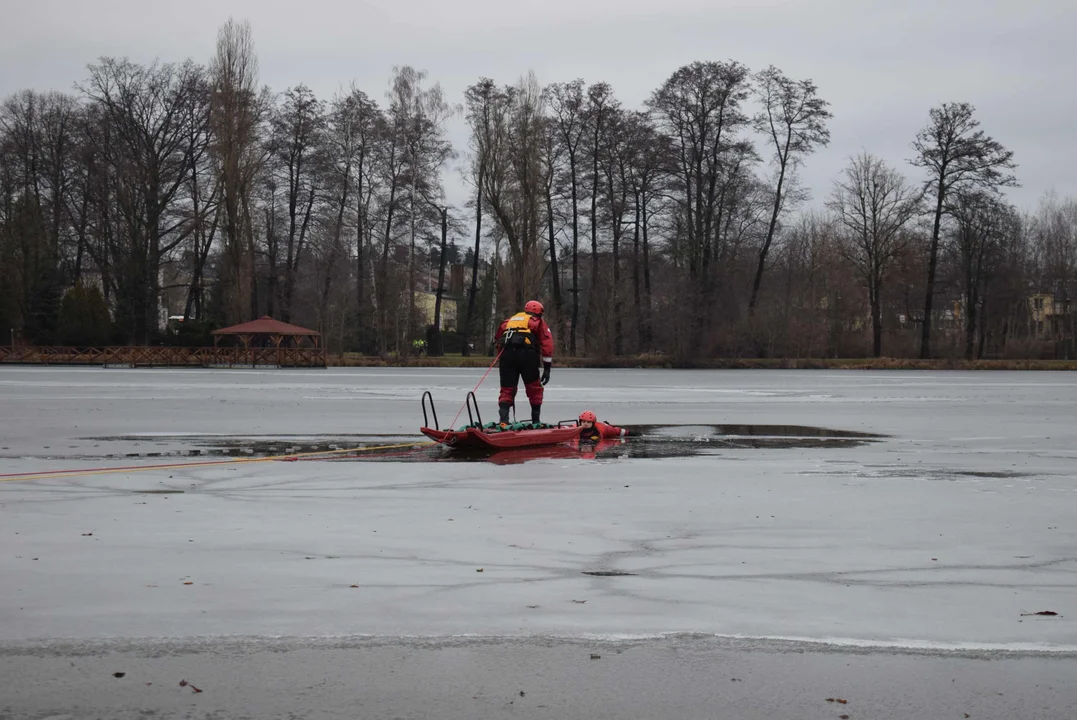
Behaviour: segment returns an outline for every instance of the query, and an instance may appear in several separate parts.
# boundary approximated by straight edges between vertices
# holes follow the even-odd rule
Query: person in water
[[[625,437],[639,434],[628,429],[622,428],[597,420],[596,414],[591,410],[582,412],[578,419],[580,430],[579,439],[581,443],[596,443],[601,440]]]
[[[525,304],[524,310],[503,321],[495,334],[495,342],[501,349],[499,368],[500,379],[499,408],[499,423],[507,424],[521,377],[531,408],[531,422],[539,424],[544,387],[550,379],[554,347],[551,330],[543,318],[544,307],[538,300],[531,300]],[[540,363],[542,368],[541,379],[539,373]]]
[[[598,459],[599,453],[624,444],[626,436],[640,436],[640,432],[598,421],[594,411],[584,411],[578,418],[579,435],[568,441],[554,445],[516,448],[496,453],[490,457],[490,462],[500,465],[508,465],[543,459],[564,459],[581,458],[589,460]]]

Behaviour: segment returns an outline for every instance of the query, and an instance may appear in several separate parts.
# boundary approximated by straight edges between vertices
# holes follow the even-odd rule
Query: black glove
[[[551,373],[552,362],[543,362],[543,373],[541,379],[541,384],[544,386],[549,382]]]

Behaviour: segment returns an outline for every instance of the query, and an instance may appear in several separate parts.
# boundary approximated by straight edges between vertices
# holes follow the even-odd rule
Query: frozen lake
[[[956,654],[964,658],[1029,658],[1074,673],[1077,640],[1077,374],[1024,372],[938,372],[573,370],[554,368],[543,420],[572,419],[585,408],[620,426],[646,426],[651,439],[693,437],[702,443],[686,455],[638,457],[633,440],[598,457],[554,457],[518,463],[438,462],[436,450],[365,463],[346,458],[171,468],[0,482],[0,676],[9,677],[28,661],[168,646],[211,649],[225,642],[341,643],[450,642],[624,643],[659,654],[678,643],[717,642],[735,658],[737,648],[850,653]],[[322,445],[422,442],[420,393],[431,389],[444,427],[483,373],[474,369],[180,370],[0,367],[0,474],[191,462],[247,446],[297,452]],[[882,436],[862,443],[796,443],[789,425]],[[478,392],[485,420],[496,416],[496,372]],[[27,685],[11,707],[41,710],[42,686]],[[1066,717],[1071,700],[1050,699],[1046,717]],[[735,443],[738,425],[756,438],[781,435],[783,441]],[[885,718],[885,696],[872,705]]]

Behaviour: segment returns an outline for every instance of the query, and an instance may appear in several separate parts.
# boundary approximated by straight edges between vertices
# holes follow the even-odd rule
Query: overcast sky
[[[302,82],[326,99],[351,81],[382,102],[393,65],[409,64],[430,74],[454,102],[462,102],[464,88],[484,75],[509,84],[532,68],[542,83],[583,78],[586,82],[608,81],[626,107],[636,107],[679,66],[697,60],[737,60],[757,71],[772,63],[794,78],[811,78],[832,106],[832,144],[807,160],[802,179],[819,204],[851,154],[866,148],[916,178],[917,170],[908,165],[909,145],[933,106],[948,100],[972,102],[985,131],[1014,151],[1022,187],[1008,193],[1021,209],[1033,209],[1047,190],[1077,197],[1077,0],[665,0],[287,0],[0,0],[0,97],[23,88],[68,90],[86,75],[86,65],[102,55],[125,56],[138,61],[210,60],[218,27],[231,16],[251,21],[263,82],[278,91]],[[466,149],[466,130],[457,120],[451,136],[458,150]],[[462,186],[452,171],[449,200],[461,202]]]

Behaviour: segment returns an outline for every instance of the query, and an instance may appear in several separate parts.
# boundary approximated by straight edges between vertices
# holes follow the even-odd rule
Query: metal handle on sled
[[[578,418],[573,420],[563,420],[558,422],[558,427],[565,427],[578,426],[579,424]]]
[[[473,391],[470,391],[465,399],[465,403],[469,416],[469,426],[480,428],[483,426],[479,412],[478,404]],[[472,407],[474,407],[474,416],[472,416]]]
[[[426,403],[428,396],[430,400],[430,412],[434,420],[434,430],[440,430],[434,406],[434,402],[430,391],[425,391],[422,397],[422,405],[424,420],[424,427],[430,427],[428,421]]]

